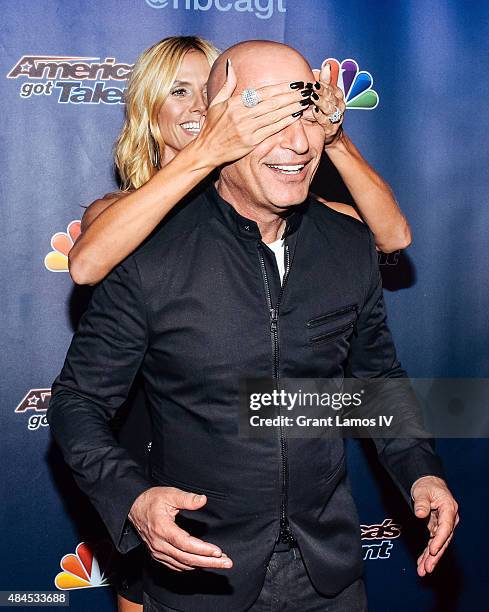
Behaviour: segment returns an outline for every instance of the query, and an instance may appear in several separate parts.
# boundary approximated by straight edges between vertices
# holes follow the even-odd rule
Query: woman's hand
[[[341,134],[346,105],[344,99],[344,95],[341,89],[335,85],[331,84],[331,71],[329,63],[325,61],[322,65],[320,72],[314,71],[319,87],[315,84],[312,96],[312,101],[314,105],[313,114],[325,131],[325,146],[332,145]],[[342,114],[340,121],[332,124],[328,117],[334,113],[337,107]]]
[[[217,166],[239,159],[248,153],[262,141],[296,121],[310,104],[311,89],[305,87],[305,83],[285,83],[267,86],[257,89],[260,101],[255,107],[249,108],[244,105],[240,95],[233,95],[237,81],[232,65],[229,62],[227,79],[224,85],[210,105],[200,134],[196,142],[200,142],[203,155],[208,156],[212,165]]]

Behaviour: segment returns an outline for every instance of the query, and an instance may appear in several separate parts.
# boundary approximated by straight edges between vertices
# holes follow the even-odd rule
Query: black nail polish
[[[303,112],[304,111],[298,111],[294,113],[290,116],[294,117],[297,117],[302,116]]]
[[[316,105],[314,108],[315,112],[319,112],[319,109]]]
[[[317,90],[319,90],[321,86],[319,82],[316,81],[314,84],[314,88]]]
[[[290,88],[293,89],[304,89],[304,82],[300,81],[296,82],[294,82],[290,83]]]
[[[319,100],[319,98],[318,93],[317,95],[314,91],[311,95],[311,97],[315,100]]]
[[[309,100],[311,99],[303,99],[305,100],[301,100],[300,103],[301,106],[308,106],[312,104],[313,103]]]
[[[301,91],[302,98],[303,97],[310,97],[311,93],[312,92],[308,89],[305,89]]]
[[[306,88],[311,89],[313,88],[313,83],[309,82],[308,81],[305,85]]]

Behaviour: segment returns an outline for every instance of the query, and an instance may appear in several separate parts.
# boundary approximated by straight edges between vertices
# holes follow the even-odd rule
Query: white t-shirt
[[[277,263],[281,281],[282,283],[285,273],[285,256],[284,239],[278,239],[277,241],[267,244],[267,245],[274,253]]]

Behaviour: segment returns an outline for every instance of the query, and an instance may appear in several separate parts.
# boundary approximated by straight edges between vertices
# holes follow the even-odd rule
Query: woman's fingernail
[[[293,82],[289,85],[291,89],[303,89],[304,87],[304,82],[300,81],[296,82]]]
[[[311,89],[313,88],[313,83],[309,82],[308,81],[305,85],[306,88]]]
[[[317,93],[313,92],[311,95],[311,97],[315,100],[319,100],[319,97]]]
[[[226,61],[226,79],[228,76],[229,68],[231,61],[229,58]]]
[[[302,116],[303,112],[304,111],[298,111],[294,113],[290,116],[294,117],[298,117]]]
[[[319,112],[319,109],[316,105],[314,108],[315,112]]]
[[[311,93],[312,92],[308,89],[303,89],[301,92],[302,97],[310,97]]]
[[[313,103],[309,100],[311,99],[304,99],[306,100],[301,100],[300,103],[301,106],[308,106]]]
[[[314,84],[314,88],[317,90],[319,90],[321,86],[319,82],[317,80]]]

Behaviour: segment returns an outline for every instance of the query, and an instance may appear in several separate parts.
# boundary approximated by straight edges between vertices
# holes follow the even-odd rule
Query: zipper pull
[[[271,331],[274,332],[277,330],[278,324],[277,311],[275,308],[271,308],[270,311],[270,321]]]

